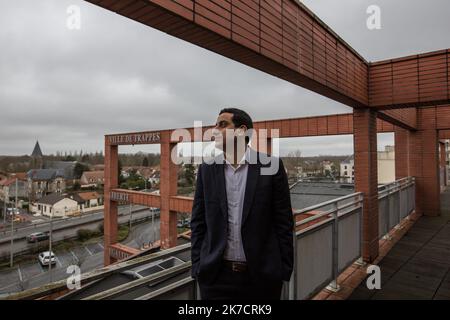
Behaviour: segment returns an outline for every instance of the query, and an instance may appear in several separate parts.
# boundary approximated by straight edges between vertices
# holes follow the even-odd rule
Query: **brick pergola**
[[[87,1],[181,39],[290,82],[352,107],[352,114],[257,122],[259,128],[280,128],[281,137],[295,137],[343,134],[354,134],[355,190],[364,193],[363,258],[370,263],[378,254],[377,132],[395,132],[396,158],[396,177],[412,176],[416,177],[416,212],[433,216],[440,214],[440,178],[439,167],[442,162],[438,140],[450,138],[450,49],[377,62],[368,62],[298,0],[113,0]],[[176,166],[170,160],[171,151],[179,141],[170,141],[171,129],[162,131],[105,136],[105,265],[112,263],[109,248],[113,248],[117,238],[117,201],[125,198],[131,202],[161,208],[161,247],[166,248],[176,245],[176,212],[190,212],[193,200],[177,196]],[[161,147],[161,184],[159,196],[117,189],[118,144],[160,143]]]

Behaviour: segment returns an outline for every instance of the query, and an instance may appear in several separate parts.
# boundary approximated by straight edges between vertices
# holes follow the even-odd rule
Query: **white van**
[[[47,266],[51,264],[56,264],[56,257],[53,252],[47,251],[40,253],[38,257],[39,261],[40,262],[42,266]]]

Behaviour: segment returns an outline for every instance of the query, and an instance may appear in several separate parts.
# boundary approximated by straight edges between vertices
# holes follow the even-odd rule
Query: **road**
[[[153,224],[151,220],[148,222],[139,224],[135,226],[132,226],[131,231],[128,237],[124,242],[127,246],[132,247],[138,249],[144,244],[148,244],[160,239],[159,217],[155,217]]]
[[[96,230],[103,221],[103,211],[91,214],[81,217],[59,220],[53,222],[53,230],[52,235],[53,241],[58,241],[75,237],[76,237],[78,229],[83,229]],[[34,226],[26,227],[18,229],[14,234],[13,252],[16,253],[33,248],[36,244],[27,243],[25,237],[31,233],[38,232],[49,231],[50,227],[50,223],[44,223]],[[0,237],[0,257],[4,258],[10,255],[11,246],[10,243],[10,233],[7,233]],[[142,219],[150,214],[149,208],[141,206],[133,206],[132,221]],[[129,221],[129,206],[119,207],[119,223],[125,223]]]
[[[70,227],[70,226],[78,224],[82,224],[95,221],[99,221],[103,219],[104,211],[100,209],[99,211],[85,214],[81,216],[74,217],[68,218],[55,218],[53,221],[53,230],[60,228]],[[50,218],[43,216],[35,219],[44,221],[42,222],[31,224],[26,224],[22,223],[14,227],[14,239],[24,237],[30,233],[34,232],[47,231],[49,230]],[[0,242],[6,241],[10,241],[11,230],[7,227],[0,231]],[[120,206],[118,209],[118,215],[124,215],[129,214],[130,206]],[[149,209],[143,206],[133,205],[132,207],[134,212],[141,209]]]
[[[57,259],[57,263],[52,268],[51,272],[48,271],[48,267],[42,267],[37,261],[37,256],[35,262],[21,264],[10,270],[0,271],[0,294],[16,292],[31,288],[43,286],[48,283],[68,278],[71,275],[66,272],[69,265],[79,265],[82,273],[103,267],[103,244],[98,242],[74,248],[68,251],[60,252],[55,252]],[[155,216],[152,224],[152,220],[132,226],[131,232],[123,243],[135,248],[139,248],[141,244],[150,242],[159,239],[160,229],[159,230],[160,223],[159,218]]]

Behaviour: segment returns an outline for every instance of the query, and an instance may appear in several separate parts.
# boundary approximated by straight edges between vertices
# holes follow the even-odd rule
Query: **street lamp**
[[[153,209],[152,214],[152,245],[153,247],[153,243],[156,241],[155,237],[156,238],[154,220],[155,215],[155,211]]]
[[[7,209],[7,198],[5,195],[4,200],[4,217],[3,217],[4,219],[3,224],[6,225],[6,221]]]
[[[134,204],[130,203],[129,210],[130,210],[129,225],[129,234],[131,233],[132,219],[132,205]]]
[[[17,207],[18,197],[18,180],[16,177],[15,184],[15,207],[11,217],[11,238],[10,257],[10,266],[12,269],[13,265],[13,249],[14,233],[13,235],[14,229],[14,217],[18,209]]]
[[[49,270],[50,284],[52,281],[52,237],[53,221],[54,207],[53,210],[50,211],[50,221],[49,240]],[[67,208],[65,208],[65,213],[67,210]],[[56,257],[55,258],[56,260]]]

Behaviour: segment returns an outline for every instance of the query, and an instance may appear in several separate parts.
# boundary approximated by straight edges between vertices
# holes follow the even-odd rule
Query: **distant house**
[[[160,172],[159,170],[159,166],[146,167],[142,166],[127,166],[122,168],[121,174],[124,179],[128,179],[131,175],[133,172],[138,176],[142,177],[145,180],[153,185],[155,184],[159,184],[160,177],[159,176]]]
[[[385,151],[377,151],[377,178],[379,184],[386,184],[395,181],[395,146],[385,146]],[[341,181],[347,183],[354,183],[354,155],[348,157],[348,158],[341,162],[340,166],[340,170]]]
[[[79,213],[79,209],[77,201],[69,198],[64,195],[53,193],[43,197],[35,202],[32,207],[32,212],[37,215],[42,215],[56,217],[64,217],[72,215]]]
[[[340,175],[342,182],[347,183],[354,183],[354,156],[352,155],[348,157],[345,160],[340,163]]]
[[[28,190],[28,197],[30,201],[35,201],[51,193],[56,193],[61,194],[65,191],[66,187],[66,181],[64,177],[64,171],[59,169],[33,169],[27,172]]]
[[[131,174],[127,171],[123,170],[122,169],[121,174],[124,179],[128,179],[130,175]]]
[[[333,164],[332,162],[328,160],[324,160],[323,162],[322,160],[321,166],[322,164],[322,169],[324,173],[329,172],[330,174],[333,170]]]
[[[96,187],[100,187],[104,185],[104,171],[84,171],[82,175],[80,181],[81,187],[83,188]]]
[[[136,173],[143,178],[148,180],[156,171],[155,169],[148,167],[144,167],[137,169]]]
[[[296,175],[297,178],[300,178],[306,176],[303,169],[303,166],[294,166],[294,171]]]
[[[102,209],[103,207],[103,196],[96,192],[81,192],[68,196],[73,200],[77,201],[79,210],[83,213],[85,212]]]
[[[160,171],[157,171],[151,175],[148,180],[152,185],[159,184],[160,182]]]
[[[155,172],[159,171],[159,166],[148,167],[140,166],[126,166],[122,168],[122,172],[121,173],[124,178],[128,178],[133,171],[138,175],[144,178],[145,179],[149,179]]]
[[[9,202],[15,201],[16,191],[16,178],[10,177],[0,182],[0,200],[4,202],[11,203]],[[17,178],[17,197],[22,199],[28,197],[27,188],[27,180]]]

